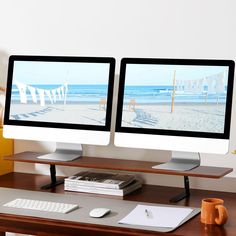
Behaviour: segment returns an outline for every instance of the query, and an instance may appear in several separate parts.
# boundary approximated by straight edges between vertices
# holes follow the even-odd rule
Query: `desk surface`
[[[70,222],[64,222],[56,220],[40,219],[32,217],[11,215],[9,214],[0,214],[0,231],[14,232],[30,234],[45,235],[94,235],[99,236],[114,235],[165,235],[165,233],[159,233],[150,231],[131,229],[123,229],[118,227],[104,226],[93,224]],[[183,200],[174,205],[184,206],[199,207],[202,198],[211,197],[217,197],[225,199],[225,205],[229,211],[229,219],[224,227],[212,226],[206,226],[200,222],[200,215],[199,215],[192,219],[176,230],[168,234],[177,236],[178,235],[184,235],[199,236],[203,235],[226,236],[235,235],[236,229],[236,194],[210,191],[196,190],[191,190],[191,198],[187,200]],[[147,202],[151,203],[170,204],[168,200],[170,196],[175,195],[181,191],[179,188],[175,188],[156,186],[143,185],[145,186],[141,189],[123,198],[126,200]],[[48,176],[18,173],[11,173],[0,177],[0,186],[3,187],[43,191],[39,188],[49,181],[50,177]],[[44,191],[65,194],[62,185],[55,188],[55,189]],[[75,195],[88,195],[90,194],[72,193]]]

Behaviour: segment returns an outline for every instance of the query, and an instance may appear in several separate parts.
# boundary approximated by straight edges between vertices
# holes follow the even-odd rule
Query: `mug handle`
[[[228,218],[228,213],[226,208],[222,205],[216,205],[215,208],[216,209],[218,210],[218,215],[219,215],[215,220],[215,221],[217,225],[221,225],[225,224]]]

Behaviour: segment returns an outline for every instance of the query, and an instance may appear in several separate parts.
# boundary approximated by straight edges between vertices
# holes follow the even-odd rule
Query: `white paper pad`
[[[185,207],[169,207],[159,206],[141,205],[137,205],[128,215],[118,222],[119,223],[123,224],[138,225],[148,226],[159,227],[167,227],[174,228],[178,226],[193,210],[193,209]]]

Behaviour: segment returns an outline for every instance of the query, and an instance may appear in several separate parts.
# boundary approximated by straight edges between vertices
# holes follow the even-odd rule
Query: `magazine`
[[[125,187],[121,189],[103,188],[91,186],[87,186],[81,185],[75,182],[76,183],[70,182],[65,182],[64,189],[67,191],[72,191],[89,193],[102,194],[119,196],[123,196],[128,194],[142,187],[142,183],[141,181],[136,179],[137,180],[135,180]]]
[[[65,179],[65,183],[70,183],[68,182],[80,184],[81,186],[94,187],[106,188],[117,189],[121,189],[128,185],[129,184],[135,179],[135,175],[127,174],[108,173],[94,172],[88,171],[84,171],[72,176],[71,176]]]

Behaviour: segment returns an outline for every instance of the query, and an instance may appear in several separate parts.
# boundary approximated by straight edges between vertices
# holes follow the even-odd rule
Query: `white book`
[[[123,196],[128,194],[142,187],[142,182],[139,180],[134,180],[134,181],[122,189],[101,188],[100,187],[88,186],[81,185],[77,183],[71,183],[65,182],[64,187],[65,190],[68,191],[84,192],[89,193],[102,194],[119,196]]]
[[[71,176],[65,179],[65,184],[73,183],[76,184],[80,184],[81,186],[94,187],[99,187],[115,189],[121,189],[128,185],[129,184],[135,179],[135,175],[127,174],[108,173],[94,172],[88,171],[84,171],[72,176]]]

